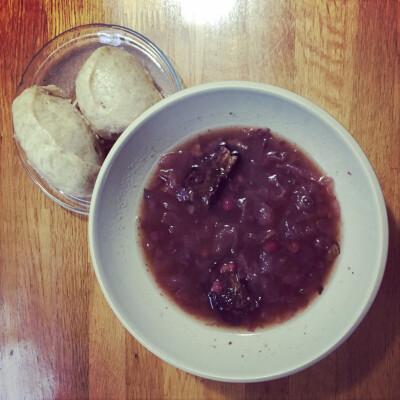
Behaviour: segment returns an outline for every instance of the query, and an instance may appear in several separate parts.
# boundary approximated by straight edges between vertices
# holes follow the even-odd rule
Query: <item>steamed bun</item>
[[[14,131],[16,137],[26,154],[28,161],[43,178],[66,194],[78,197],[86,197],[90,196],[103,159],[101,152],[98,148],[93,134],[81,115],[69,100],[62,98],[59,90],[54,86],[40,87],[34,86],[23,91],[14,101],[12,107]]]
[[[132,54],[119,48],[111,46],[102,46],[93,52],[79,71],[76,82],[76,98],[80,109],[93,131],[105,139],[116,139],[123,130],[137,117],[148,108],[160,100],[161,96],[149,75]]]

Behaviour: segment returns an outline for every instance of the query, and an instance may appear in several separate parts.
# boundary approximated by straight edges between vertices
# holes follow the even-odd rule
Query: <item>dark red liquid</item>
[[[271,133],[268,129],[230,128],[200,135],[184,143],[162,157],[145,190],[140,218],[141,243],[150,270],[161,288],[184,310],[209,323],[240,326],[251,330],[288,319],[308,304],[322,290],[339,250],[339,206],[333,191],[333,180],[325,177],[320,169],[296,147]],[[204,156],[214,152],[222,144],[239,157],[226,180],[221,183],[208,206],[188,200],[185,179],[192,170],[198,166]]]

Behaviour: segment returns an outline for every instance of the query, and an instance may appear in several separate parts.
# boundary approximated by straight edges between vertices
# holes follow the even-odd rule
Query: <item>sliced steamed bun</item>
[[[103,159],[101,152],[97,146],[95,137],[81,115],[68,99],[62,99],[59,89],[54,86],[39,87],[35,86],[24,90],[14,101],[12,107],[14,131],[16,138],[25,152],[29,162],[33,167],[43,178],[66,194],[77,197],[86,197],[90,196]]]
[[[79,71],[76,82],[76,96],[80,110],[87,120],[92,130],[105,139],[111,139],[115,140],[130,123],[145,110],[160,100],[161,96],[147,72],[131,54],[119,48],[110,46],[102,46],[93,52]]]

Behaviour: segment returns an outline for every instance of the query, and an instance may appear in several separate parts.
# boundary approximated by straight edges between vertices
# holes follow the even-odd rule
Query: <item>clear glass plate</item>
[[[115,25],[91,24],[73,28],[57,36],[47,43],[32,59],[24,72],[17,90],[17,96],[25,89],[35,85],[39,86],[54,85],[62,89],[67,97],[74,98],[75,94],[75,80],[81,67],[92,52],[97,48],[104,45],[110,45],[119,47],[133,54],[150,74],[156,86],[164,98],[182,89],[182,84],[173,66],[164,53],[153,43],[143,35],[127,28]],[[90,197],[83,198],[64,193],[59,189],[50,184],[33,168],[19,142],[15,140],[18,155],[27,173],[34,183],[52,200],[69,210],[83,214],[88,214],[91,201]],[[106,148],[111,144],[103,143]]]

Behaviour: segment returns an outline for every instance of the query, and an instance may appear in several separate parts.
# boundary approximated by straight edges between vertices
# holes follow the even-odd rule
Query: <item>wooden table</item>
[[[396,1],[344,1],[202,0],[89,0],[72,2],[53,0],[2,1],[1,9],[0,104],[1,119],[0,144],[0,399],[179,399],[392,400],[400,399],[400,154],[400,4]],[[388,263],[381,288],[369,313],[354,334],[338,349],[326,358],[303,372],[271,382],[251,384],[228,384],[201,379],[180,371],[155,357],[127,333],[106,302],[95,277],[87,244],[87,218],[65,210],[51,201],[31,182],[20,163],[13,144],[11,109],[16,87],[29,60],[49,39],[71,27],[94,22],[119,24],[141,32],[162,48],[177,69],[185,87],[218,80],[248,80],[268,83],[288,89],[306,97],[327,110],[351,132],[371,161],[382,187],[387,206],[390,228],[390,245]]]

